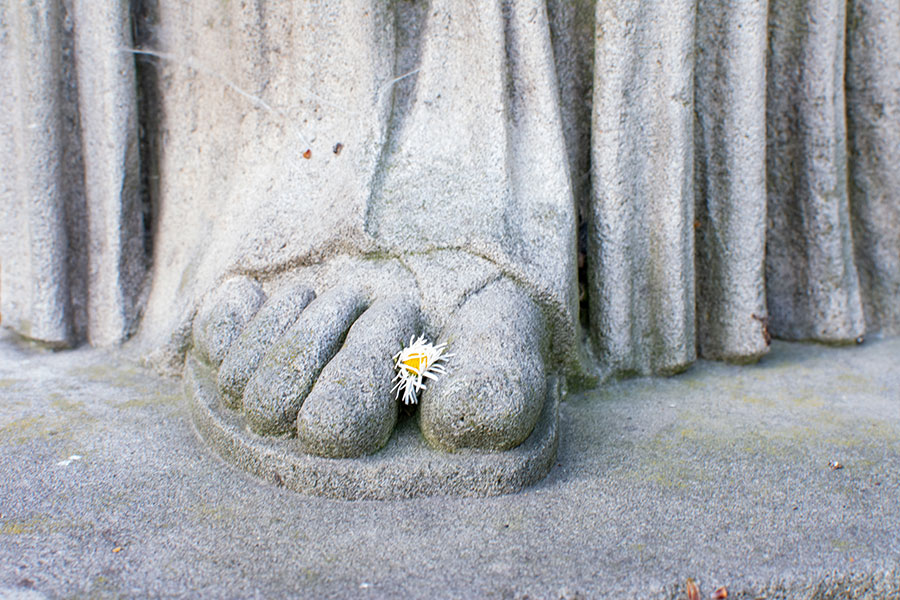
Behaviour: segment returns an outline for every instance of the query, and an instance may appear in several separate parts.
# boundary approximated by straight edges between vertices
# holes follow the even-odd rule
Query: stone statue
[[[593,2],[582,0],[413,1],[225,2],[43,0],[29,5],[3,0],[0,66],[11,85],[3,92],[3,232],[0,290],[5,325],[51,345],[115,344],[131,337],[158,369],[185,373],[198,428],[225,456],[274,481],[307,491],[347,497],[509,491],[542,476],[553,461],[556,439],[556,404],[562,389],[613,375],[677,373],[698,357],[752,363],[767,352],[770,336],[844,343],[900,329],[900,9],[872,0],[742,1],[726,5],[708,0]],[[415,335],[448,345],[448,373],[427,384],[410,419],[391,392],[395,354]]]

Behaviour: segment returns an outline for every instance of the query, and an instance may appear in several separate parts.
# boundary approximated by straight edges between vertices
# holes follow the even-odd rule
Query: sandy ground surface
[[[261,481],[223,462],[197,438],[179,380],[159,378],[135,365],[126,355],[86,349],[56,353],[37,349],[3,333],[0,348],[0,598],[194,597],[199,598],[683,598],[685,579],[695,578],[705,599],[721,585],[731,598],[900,598],[900,339],[872,340],[851,349],[779,342],[759,365],[744,367],[705,362],[674,378],[627,380],[570,396],[562,403],[558,463],[545,480],[521,493],[489,498],[434,497],[395,501],[339,501],[307,497]]]

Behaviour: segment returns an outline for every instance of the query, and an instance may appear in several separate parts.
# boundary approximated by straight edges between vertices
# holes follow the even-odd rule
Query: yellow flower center
[[[408,371],[414,374],[421,374],[427,367],[427,356],[423,354],[413,354],[401,363],[405,366]]]

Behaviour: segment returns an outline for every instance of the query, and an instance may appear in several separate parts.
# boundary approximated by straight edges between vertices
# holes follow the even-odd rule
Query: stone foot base
[[[250,430],[243,415],[222,405],[216,386],[215,372],[190,356],[185,366],[184,389],[190,403],[193,420],[200,437],[211,446],[227,461],[266,480],[302,493],[341,499],[391,499],[436,495],[489,496],[516,492],[542,479],[549,471],[556,457],[558,441],[558,387],[555,381],[548,382],[548,395],[540,418],[529,438],[513,450],[494,453],[463,451],[451,454],[433,450],[423,439],[413,418],[401,419],[387,445],[372,456],[349,459],[331,459],[308,455],[300,451],[297,438],[272,438],[259,436]]]

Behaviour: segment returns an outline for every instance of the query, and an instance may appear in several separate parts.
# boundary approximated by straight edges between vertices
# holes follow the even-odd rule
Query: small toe
[[[398,402],[390,392],[393,373],[392,356],[403,347],[404,340],[419,328],[419,313],[417,304],[404,296],[378,300],[363,313],[350,329],[343,347],[322,371],[315,385],[300,410],[297,422],[298,437],[304,452],[321,456],[339,458],[354,457],[373,453],[386,444],[395,426],[398,414]]]
[[[249,322],[240,335],[232,344],[219,369],[217,381],[221,396],[227,405],[232,408],[240,408],[241,398],[247,383],[258,367],[267,348],[278,340],[295,321],[315,296],[314,291],[304,284],[293,284],[274,294]]]
[[[236,277],[226,281],[205,298],[195,318],[193,326],[193,345],[200,358],[207,361],[214,367],[218,367],[232,344],[236,340],[247,323],[265,302],[265,295],[258,283],[248,277]]]
[[[423,435],[432,446],[448,451],[469,448],[484,450],[507,450],[520,444],[529,436],[537,421],[545,399],[546,375],[542,356],[546,345],[542,317],[538,308],[525,292],[509,280],[500,280],[489,285],[466,301],[455,314],[441,339],[449,344],[447,350],[454,355],[448,363],[449,374],[430,383],[420,402],[419,423]]]
[[[321,370],[338,351],[348,329],[365,307],[365,298],[357,290],[339,289],[324,293],[311,302],[283,335],[270,348],[261,360],[258,368],[249,379],[243,395],[243,407],[251,428],[259,434],[277,434],[292,433],[298,412]]]

